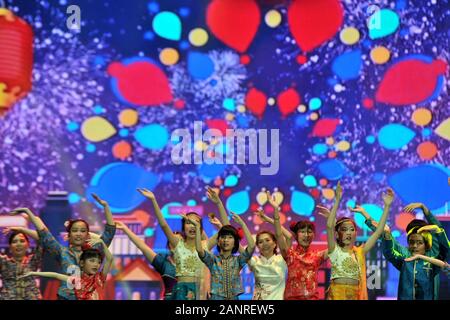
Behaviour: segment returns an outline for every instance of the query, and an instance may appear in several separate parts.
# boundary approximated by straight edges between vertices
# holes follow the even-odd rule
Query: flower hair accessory
[[[291,230],[294,229],[298,222],[292,221],[291,220],[290,227]]]

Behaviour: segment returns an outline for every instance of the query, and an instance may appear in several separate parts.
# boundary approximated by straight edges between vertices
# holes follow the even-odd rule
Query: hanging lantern
[[[26,96],[31,89],[32,84],[31,80],[33,61],[33,32],[31,26],[8,10],[4,8],[0,8],[0,115],[2,115],[10,109],[16,101]]]

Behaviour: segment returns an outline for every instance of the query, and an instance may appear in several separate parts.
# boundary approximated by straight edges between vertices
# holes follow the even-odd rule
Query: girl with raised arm
[[[218,242],[217,247],[219,251],[219,255],[215,255],[205,250],[201,242],[200,229],[201,227],[198,221],[190,220],[197,230],[196,243],[196,249],[200,258],[210,270],[212,279],[211,284],[211,295],[210,300],[239,300],[239,295],[244,292],[240,275],[241,270],[252,256],[255,246],[253,238],[244,221],[238,215],[233,214],[233,218],[241,227],[244,232],[248,244],[244,252],[237,255],[233,255],[238,252],[240,237],[238,230],[230,225],[226,225],[221,228],[218,233]],[[187,215],[185,219],[190,219]]]
[[[177,282],[173,288],[172,293],[172,300],[201,300],[207,298],[200,294],[207,291],[203,288],[205,279],[204,265],[200,259],[195,248],[196,234],[197,230],[195,226],[183,217],[182,222],[182,237],[177,236],[171,229],[164,217],[157,202],[154,193],[146,189],[138,189],[138,191],[152,202],[156,217],[160,226],[167,238],[171,247],[174,248],[174,256]],[[200,238],[203,231],[201,216],[194,212],[190,212],[186,214],[190,221],[196,221],[200,226]],[[207,251],[208,245],[208,240],[203,240],[202,245]]]
[[[40,269],[42,262],[42,247],[38,244],[33,253],[29,254],[27,252],[29,248],[29,236],[38,241],[38,236],[36,231],[20,227],[9,227],[2,230],[4,235],[10,234],[8,239],[10,255],[0,255],[0,278],[2,281],[2,286],[0,290],[0,300],[38,300],[42,298],[36,283],[33,279],[24,279],[18,278],[23,274]]]
[[[54,257],[61,266],[62,274],[72,275],[79,270],[79,262],[83,247],[90,236],[89,231],[89,224],[82,219],[70,220],[65,225],[69,241],[69,247],[66,247],[59,243],[53,235],[49,231],[45,225],[32,211],[27,208],[17,208],[10,213],[13,214],[25,213],[29,218],[31,222],[35,225],[39,238],[39,244]],[[94,199],[102,206],[104,207],[107,224],[106,223],[104,232],[101,237],[104,243],[108,246],[110,245],[114,236],[116,228],[107,202],[101,199],[97,196],[93,194]],[[63,300],[76,300],[77,298],[73,289],[68,287],[64,281],[58,289],[57,298]],[[100,243],[95,245],[101,250]]]
[[[383,195],[384,209],[381,219],[375,231],[369,238],[367,242],[357,247],[355,245],[357,231],[355,221],[347,217],[343,217],[336,220],[336,215],[342,196],[342,189],[339,182],[337,183],[335,202],[327,221],[327,232],[328,254],[331,261],[331,283],[328,292],[328,300],[368,300],[366,281],[365,254],[371,250],[383,232],[385,224],[389,214],[389,210],[393,200],[394,195],[392,189],[387,189],[387,193]]]
[[[113,256],[106,245],[101,238],[88,240],[88,243],[91,248],[82,251],[80,258],[81,275],[70,276],[63,274],[52,272],[29,272],[21,277],[41,276],[56,279],[61,281],[74,290],[77,300],[105,300],[104,290],[106,279],[108,274],[111,269],[113,262]],[[97,244],[101,245],[106,258],[102,269],[101,267],[103,259],[103,255],[101,251],[97,249],[91,249]]]

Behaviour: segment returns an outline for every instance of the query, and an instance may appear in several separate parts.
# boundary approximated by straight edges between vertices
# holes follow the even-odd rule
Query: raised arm
[[[328,252],[329,254],[333,252],[335,248],[336,244],[335,235],[334,237],[335,232],[336,218],[337,212],[340,202],[342,198],[342,189],[339,181],[336,188],[336,190],[335,201],[331,211],[327,219],[326,229],[327,231],[327,238]]]
[[[207,189],[207,196],[209,200],[210,200],[217,205],[222,225],[229,225],[230,223],[227,212],[217,192],[212,188],[208,186]]]
[[[280,223],[281,230],[283,237],[284,235],[285,242],[288,248],[291,246],[293,236],[291,232],[287,229]],[[264,213],[265,212],[261,210],[257,210],[259,211],[254,212],[262,221],[266,222],[275,226],[275,221]]]
[[[2,232],[5,236],[6,235],[11,232],[18,232],[23,233],[28,236],[32,238],[37,241],[38,239],[39,241],[39,236],[37,231],[22,227],[7,227],[2,230]]]
[[[384,206],[384,210],[382,216],[378,225],[375,231],[369,238],[365,244],[364,243],[363,252],[364,254],[371,250],[382,233],[383,233],[384,229],[392,202],[394,198],[394,194],[392,190],[393,189],[388,188],[386,192],[383,196]]]
[[[440,222],[423,203],[412,203],[408,205],[402,210],[405,212],[412,212],[416,209],[421,209],[423,212],[427,221],[429,224],[438,226],[440,228],[439,231],[436,231],[433,238],[436,237],[438,241],[433,241],[431,252],[432,255],[436,256],[440,255],[443,259],[447,259],[448,253],[449,255],[450,247],[449,242],[441,223]]]
[[[45,250],[55,257],[60,262],[62,251],[63,251],[63,247],[55,238],[49,231],[41,219],[34,215],[32,211],[27,208],[17,208],[11,212],[12,216],[20,213],[24,213],[28,216],[30,220],[35,226],[37,230],[39,238],[39,242]]]
[[[116,226],[118,229],[123,231],[128,237],[144,255],[149,262],[152,263],[156,256],[156,253],[140,238],[127,227],[124,223],[120,221],[116,221]]]
[[[255,242],[246,224],[241,217],[234,213],[232,213],[232,217],[235,222],[239,224],[244,232],[247,242],[247,251],[250,255],[253,254],[255,247]]]
[[[108,202],[102,199],[97,195],[93,193],[91,194],[98,204],[99,203],[104,209],[105,217],[108,225],[114,226],[115,224],[113,218]]]
[[[208,213],[208,219],[211,224],[218,230],[222,227],[222,223],[220,221],[217,217],[215,217],[214,213],[210,213],[209,215]],[[212,250],[217,244],[217,239],[218,235],[217,231],[212,237],[208,239],[208,250]]]
[[[22,213],[26,214],[31,222],[34,224],[37,230],[44,230],[46,227],[42,220],[35,215],[34,214],[30,209],[26,208],[16,208],[9,213],[12,215],[16,215]]]
[[[268,190],[267,192],[266,192],[269,204],[274,208],[273,221],[272,219],[275,229],[275,238],[276,236],[278,246],[283,257],[284,259],[287,255],[287,253],[290,246],[291,245],[286,242],[285,236],[283,236],[283,232],[282,227],[280,221],[279,208],[274,198],[270,193]],[[261,215],[265,215],[261,210]]]
[[[107,245],[102,241],[101,242],[105,255],[105,261],[102,272],[103,276],[106,278],[112,267],[114,259],[112,254]]]
[[[417,259],[421,259],[439,267],[442,268],[446,267],[446,263],[444,261],[434,258],[419,254],[417,254],[415,255],[405,259],[405,261],[412,261]]]
[[[152,202],[155,213],[156,219],[157,217],[158,222],[167,238],[172,247],[176,247],[178,243],[179,239],[173,232],[167,222],[163,215],[157,202],[154,193],[146,189],[137,189],[143,196],[147,198]]]
[[[187,220],[185,221],[194,225],[196,229],[196,237],[195,239],[196,249],[200,258],[205,256],[205,251],[202,245],[201,231],[201,227],[199,223],[197,223],[197,221],[188,218],[187,215],[183,215],[183,218]]]

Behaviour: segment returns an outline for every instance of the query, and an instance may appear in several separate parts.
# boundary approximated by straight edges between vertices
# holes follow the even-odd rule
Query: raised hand
[[[217,217],[215,217],[214,213],[210,213],[209,215],[208,213],[208,218],[210,223],[220,229],[222,227],[222,223],[220,221]]]
[[[241,217],[235,213],[231,212],[232,214],[232,218],[235,222],[241,226],[244,226],[245,224]]]
[[[340,201],[342,198],[342,188],[340,182],[341,181],[339,181],[336,187],[335,195],[336,199],[336,200]]]
[[[6,236],[8,233],[18,231],[16,232],[20,232],[22,229],[22,227],[6,227],[2,230],[2,234]]]
[[[420,208],[421,209],[425,212],[427,208],[426,207],[423,203],[411,203],[404,207],[402,211],[407,212],[411,212],[415,210]]]
[[[121,221],[115,221],[116,228],[119,230],[123,230],[127,228],[127,226]]]
[[[90,238],[92,239],[87,239],[86,242],[88,244],[92,247],[99,243],[103,243],[103,240],[100,238],[94,239],[96,238]]]
[[[417,233],[428,232],[432,233],[436,232],[440,230],[440,227],[436,225],[426,225],[417,230]]]
[[[10,215],[17,215],[23,213],[28,214],[26,215],[32,214],[31,210],[28,208],[17,208],[9,212]]]
[[[253,214],[257,215],[262,221],[267,222],[269,221],[268,217],[264,212],[262,209],[258,209],[257,211],[253,212]]]
[[[394,197],[394,193],[392,189],[390,188],[388,188],[384,194],[382,195],[384,203],[386,206],[390,205],[393,201]]]
[[[414,255],[412,256],[404,259],[404,260],[410,262],[408,261],[412,261],[416,260],[420,258],[420,255]]]
[[[108,202],[102,199],[97,195],[95,193],[91,193],[91,195],[94,199],[98,203],[102,206],[104,207],[108,206]]]
[[[145,188],[138,188],[137,190],[144,196],[149,199],[151,200],[155,200],[156,198],[153,192]]]
[[[316,206],[318,214],[326,218],[327,220],[330,213],[331,213],[329,209],[323,206],[319,205]]]
[[[93,232],[89,232],[89,235],[91,239],[100,239],[101,237],[101,236]]]
[[[206,194],[209,200],[216,204],[218,204],[220,201],[219,194],[217,193],[219,192],[214,189],[208,186],[206,187],[207,191],[207,194]]]
[[[384,232],[387,233],[391,234],[389,233],[391,233],[391,229],[390,228],[386,223],[384,227]]]
[[[267,191],[266,192],[267,198],[269,203],[274,209],[278,209],[278,204],[277,204],[274,196],[269,193],[271,192]]]
[[[191,219],[185,214],[181,214],[181,216],[185,219],[187,223],[194,225],[196,228],[199,227],[200,227],[200,225],[196,220],[192,219]]]

